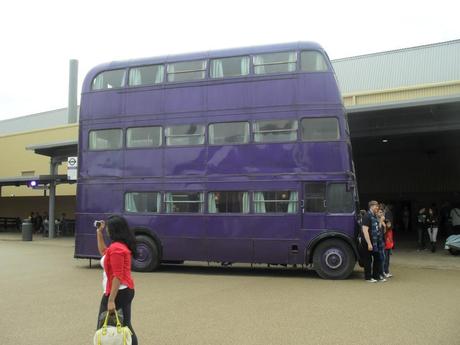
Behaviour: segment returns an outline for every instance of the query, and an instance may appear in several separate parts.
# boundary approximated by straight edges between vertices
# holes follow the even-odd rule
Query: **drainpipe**
[[[68,109],[68,122],[69,124],[77,122],[77,115],[78,110],[77,105],[78,71],[78,60],[72,59],[69,62],[69,76]]]

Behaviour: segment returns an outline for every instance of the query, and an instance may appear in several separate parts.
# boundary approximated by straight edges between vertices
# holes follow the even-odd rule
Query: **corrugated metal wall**
[[[339,81],[341,90],[344,95],[351,93],[399,88],[411,86],[460,80],[460,40],[393,51],[336,60],[332,61],[336,73]]]

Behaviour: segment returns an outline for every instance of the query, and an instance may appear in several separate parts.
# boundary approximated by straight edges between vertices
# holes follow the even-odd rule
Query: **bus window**
[[[310,182],[305,184],[305,189],[304,193],[305,203],[305,212],[312,213],[324,213],[326,210],[326,182]]]
[[[92,90],[99,90],[110,89],[121,88],[123,85],[125,73],[125,69],[120,69],[116,70],[106,71],[99,74],[93,79],[92,84]]]
[[[323,55],[320,52],[316,51],[305,51],[301,52],[301,70],[306,72],[310,72],[327,71],[328,67]]]
[[[253,200],[254,208],[254,213],[297,213],[298,195],[297,191],[269,191],[265,192],[254,192]]]
[[[160,210],[161,194],[156,192],[130,192],[125,194],[125,211],[129,212],[140,213],[158,213]]]
[[[171,193],[165,193],[165,197],[166,213],[203,213],[204,197],[202,192],[173,192]]]
[[[256,74],[263,74],[280,73],[293,72],[296,70],[297,58],[297,52],[279,52],[277,53],[260,54],[253,56],[254,72]]]
[[[213,145],[234,144],[249,143],[249,122],[233,122],[231,123],[218,123],[209,125],[209,144]]]
[[[167,74],[168,82],[181,82],[199,80],[205,79],[206,75],[207,60],[198,60],[200,61],[179,62],[175,63],[171,63],[167,65]]]
[[[175,146],[198,145],[203,145],[205,136],[205,127],[202,125],[191,124],[193,125],[183,125],[171,126],[167,127],[165,131],[166,141],[166,146]]]
[[[327,192],[327,205],[328,213],[352,213],[354,208],[353,190],[347,190],[347,183],[332,183],[328,185]]]
[[[127,142],[127,148],[155,147],[159,147],[162,143],[162,129],[159,125],[155,127],[145,127],[127,128]]]
[[[163,82],[164,78],[164,65],[152,65],[150,66],[146,66],[131,68],[129,72],[129,86],[137,86],[158,84]]]
[[[216,59],[211,60],[211,78],[218,78],[231,77],[244,76],[249,74],[250,60],[248,56],[241,57],[232,57],[228,58]]]
[[[340,138],[339,131],[339,127],[338,120],[333,117],[328,118],[303,118],[301,121],[301,126],[302,140],[307,141],[320,141],[337,140]]]
[[[104,130],[94,130],[89,132],[89,151],[98,150],[114,150],[122,148],[123,137],[121,129],[108,129]]]
[[[262,121],[256,121],[253,126],[254,138],[254,142],[276,142],[297,141],[297,136],[298,122],[295,120],[266,120]]]
[[[208,192],[208,213],[249,213],[249,203],[248,192],[229,191],[225,192]]]

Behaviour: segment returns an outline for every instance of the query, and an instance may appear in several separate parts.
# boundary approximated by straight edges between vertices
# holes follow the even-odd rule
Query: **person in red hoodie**
[[[99,316],[103,311],[113,312],[117,309],[122,309],[124,326],[128,326],[132,333],[132,345],[138,345],[137,337],[131,324],[131,305],[135,294],[134,287],[134,282],[131,276],[131,259],[137,255],[136,250],[136,240],[134,234],[123,217],[116,215],[108,216],[107,223],[107,231],[112,243],[107,247],[104,239],[103,232],[106,225],[105,221],[101,221],[97,222],[97,243],[99,252],[101,256],[101,265],[103,268],[103,288],[104,294],[100,303]]]
[[[392,250],[394,247],[393,233],[393,229],[391,221],[387,220],[385,221],[386,225],[386,231],[384,235],[385,241],[385,255],[384,270],[384,274],[385,278],[389,278],[393,276],[392,275],[389,271],[390,261],[390,255],[392,255]]]

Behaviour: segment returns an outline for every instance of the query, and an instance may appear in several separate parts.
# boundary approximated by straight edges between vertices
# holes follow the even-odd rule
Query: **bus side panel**
[[[222,215],[217,214],[207,217],[207,238],[209,253],[209,261],[242,262],[250,263],[253,259],[253,242],[251,238],[253,231],[251,224],[247,221],[250,217],[246,215],[237,214],[233,215],[232,214]]]
[[[204,175],[205,173],[207,156],[207,148],[203,146],[198,147],[170,147],[165,150],[164,159],[165,176],[188,175]]]
[[[125,150],[124,171],[125,177],[140,176],[158,177],[163,175],[164,166],[163,165],[164,149],[131,149],[126,151]]]

